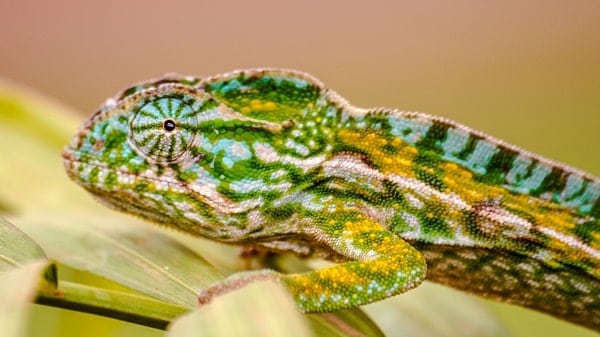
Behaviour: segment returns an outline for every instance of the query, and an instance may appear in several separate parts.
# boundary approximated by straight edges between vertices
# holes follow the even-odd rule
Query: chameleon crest
[[[224,242],[275,251],[288,251],[304,256],[320,256],[340,263],[331,267],[306,273],[284,275],[269,271],[239,273],[199,294],[202,301],[261,277],[275,278],[287,286],[302,310],[309,312],[329,311],[358,306],[404,292],[428,279],[483,296],[530,307],[591,328],[600,329],[600,181],[589,174],[543,158],[446,119],[413,112],[404,112],[392,109],[361,109],[353,106],[311,76],[293,70],[257,69],[232,72],[203,79],[173,76],[132,86],[108,101],[86,122],[62,154],[70,177],[109,206],[193,234]]]

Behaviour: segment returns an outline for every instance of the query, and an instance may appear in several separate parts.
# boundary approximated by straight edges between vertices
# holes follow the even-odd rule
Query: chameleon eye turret
[[[198,97],[194,97],[188,94],[167,92],[141,100],[132,108],[132,117],[130,123],[130,131],[129,140],[136,151],[150,162],[158,164],[168,164],[180,161],[197,139],[198,125],[198,116],[201,112],[204,101]]]

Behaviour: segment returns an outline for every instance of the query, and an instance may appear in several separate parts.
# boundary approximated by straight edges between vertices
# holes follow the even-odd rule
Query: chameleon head
[[[64,165],[70,177],[106,204],[114,208],[196,234],[222,240],[232,239],[232,232],[244,227],[250,210],[260,204],[259,198],[236,195],[235,182],[256,177],[261,174],[260,165],[256,165],[252,141],[272,135],[274,125],[250,118],[236,112],[195,85],[194,80],[187,78],[173,78],[142,84],[126,90],[115,99],[111,99],[85,123],[63,152]],[[259,137],[248,137],[260,133]]]

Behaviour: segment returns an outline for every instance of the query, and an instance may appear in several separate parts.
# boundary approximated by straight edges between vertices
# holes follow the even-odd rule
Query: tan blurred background
[[[208,75],[244,67],[273,66],[301,69],[315,75],[355,104],[361,106],[388,106],[421,111],[451,118],[541,154],[600,175],[600,1],[533,0],[529,1],[419,1],[409,2],[372,0],[367,2],[322,1],[283,2],[272,0],[250,1],[189,1],[152,3],[148,1],[32,1],[0,0],[0,75],[42,91],[81,111],[82,120],[106,98],[131,83],[170,72],[198,75]]]
[[[599,174],[600,114],[600,1],[533,0],[529,1],[421,1],[408,2],[371,0],[367,2],[329,1],[284,2],[272,0],[248,1],[102,1],[32,1],[0,0],[0,74],[43,91],[88,114],[106,98],[130,83],[170,72],[199,75],[208,75],[243,67],[272,66],[296,68],[310,72],[360,106],[390,106],[427,112],[452,118],[538,152]]]

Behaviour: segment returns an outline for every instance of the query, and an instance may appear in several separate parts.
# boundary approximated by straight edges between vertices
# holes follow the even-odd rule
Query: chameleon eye
[[[200,103],[196,100],[178,96],[156,97],[149,101],[145,101],[134,111],[134,115],[130,122],[130,142],[138,152],[151,162],[167,164],[179,161],[194,142],[196,136],[195,129],[197,125],[197,114]]]
[[[168,132],[171,132],[175,130],[176,128],[176,124],[174,120],[170,119],[166,119],[163,123],[163,129]]]

